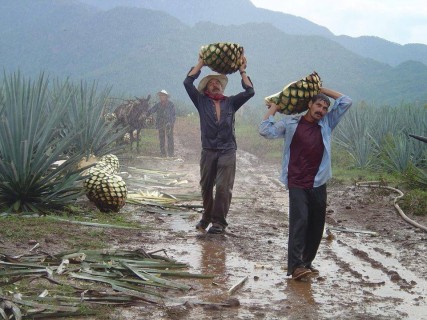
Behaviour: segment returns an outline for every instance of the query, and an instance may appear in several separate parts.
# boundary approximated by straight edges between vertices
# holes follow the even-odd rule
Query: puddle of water
[[[167,214],[167,221],[170,225],[170,229],[175,232],[186,232],[195,231],[195,226],[196,222],[195,221],[193,225],[189,219],[192,215],[188,213],[183,213],[175,212],[177,213]],[[194,220],[197,221],[199,220]]]
[[[247,276],[249,277],[240,290],[238,290],[239,294],[243,292],[260,293],[268,291],[268,297],[262,298],[262,295],[257,298],[257,303],[266,304],[274,300],[279,300],[283,299],[283,292],[280,291],[283,287],[283,283],[286,279],[284,270],[282,270],[277,266],[257,264],[251,261],[232,255],[227,252],[226,242],[219,240],[212,240],[205,238],[193,238],[196,240],[192,243],[187,243],[184,248],[180,245],[171,245],[168,249],[174,252],[180,252],[180,260],[184,261],[190,265],[194,272],[215,275],[216,278],[200,281],[201,286],[205,289],[216,289],[222,292],[222,296],[216,295],[216,299],[221,298],[222,301],[228,298],[228,290],[234,285]],[[280,288],[274,288],[274,284],[282,284]],[[210,302],[220,302],[210,300]],[[203,291],[209,292],[209,290]]]
[[[426,300],[414,301],[414,292],[421,297],[426,297],[427,284],[425,280],[419,279],[411,272],[399,264],[396,258],[386,256],[363,244],[366,239],[348,238],[349,246],[340,244],[336,241],[323,241],[317,258],[320,274],[324,277],[313,277],[305,282],[291,281],[286,275],[286,271],[278,265],[263,265],[247,260],[242,256],[230,251],[226,243],[232,239],[198,236],[194,229],[195,220],[190,220],[180,215],[170,215],[166,221],[174,232],[187,232],[190,237],[186,237],[186,244],[172,244],[168,246],[168,252],[172,252],[176,259],[188,263],[192,272],[216,275],[214,279],[198,279],[193,282],[196,290],[187,297],[191,302],[191,298],[210,303],[221,303],[232,297],[237,297],[242,304],[259,308],[265,313],[272,312],[278,315],[285,307],[285,311],[299,309],[298,313],[309,315],[313,318],[322,317],[348,317],[351,310],[357,310],[358,314],[378,315],[394,317],[398,314],[408,315],[408,319],[420,319],[419,314],[427,314]],[[402,278],[409,282],[413,280],[419,284],[410,292],[401,289],[398,284],[392,282],[385,272],[351,253],[351,248],[357,248],[368,253],[369,257],[379,262],[389,270],[397,270]],[[344,270],[335,261],[325,257],[330,249],[340,260],[362,275],[362,279]],[[247,275],[248,279],[235,295],[229,295],[228,290]],[[236,312],[236,318],[250,316],[247,309],[239,308]],[[392,252],[389,248],[381,247],[388,252]],[[370,282],[374,286],[366,286]],[[285,243],[280,244],[285,247]]]

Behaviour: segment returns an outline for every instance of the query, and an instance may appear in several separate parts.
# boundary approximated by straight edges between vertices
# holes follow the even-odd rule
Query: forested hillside
[[[185,0],[181,1],[171,0],[78,0],[101,9],[111,9],[118,6],[137,7],[163,11],[179,19],[184,23],[192,25],[198,22],[211,22],[222,25],[237,25],[247,23],[269,23],[287,34],[320,36],[328,38],[339,43],[351,51],[363,57],[371,58],[375,60],[395,66],[409,60],[419,61],[427,65],[427,45],[421,44],[414,44],[400,45],[375,36],[364,36],[355,38],[347,36],[336,36],[326,28],[301,17],[255,7],[250,0],[219,0],[214,2],[195,0]]]
[[[77,2],[48,0],[32,1],[17,0],[0,3],[0,47],[1,67],[7,72],[20,71],[29,77],[43,71],[52,76],[56,76],[98,81],[100,85],[112,86],[114,94],[136,96],[151,94],[162,88],[168,89],[175,99],[187,101],[187,96],[181,84],[190,67],[196,63],[198,51],[201,45],[222,41],[237,42],[244,46],[248,61],[248,71],[255,85],[256,95],[251,104],[263,104],[263,98],[280,90],[289,82],[305,76],[315,70],[321,75],[325,86],[332,87],[350,95],[357,101],[380,104],[397,104],[416,101],[421,104],[427,103],[427,83],[423,81],[427,76],[427,66],[419,62],[405,62],[396,67],[360,56],[327,37],[289,34],[267,23],[248,23],[240,25],[221,25],[210,22],[199,22],[191,26],[164,12],[142,8],[118,7],[108,10],[97,9]],[[240,88],[239,75],[233,74],[230,79],[226,94],[231,94]]]

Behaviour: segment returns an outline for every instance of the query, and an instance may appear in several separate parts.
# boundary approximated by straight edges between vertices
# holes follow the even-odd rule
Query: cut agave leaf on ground
[[[72,289],[67,296],[53,294],[57,291],[51,287],[45,288],[32,288],[25,287],[26,296],[11,293],[14,297],[0,296],[0,300],[16,304],[16,319],[20,317],[17,312],[22,312],[22,317],[28,318],[61,317],[66,315],[71,316],[77,316],[82,314],[81,307],[83,303],[88,304],[133,305],[143,301],[149,303],[162,304],[166,301],[173,300],[166,296],[167,290],[177,290],[188,291],[192,287],[174,280],[166,279],[162,277],[189,278],[212,278],[213,275],[193,274],[183,270],[189,267],[187,264],[176,261],[165,256],[153,254],[160,251],[167,253],[164,249],[149,253],[142,249],[134,250],[101,249],[97,250],[73,250],[53,255],[46,253],[34,253],[12,257],[0,253],[0,282],[9,285],[13,283],[15,288],[19,288],[20,280],[29,276],[39,278],[46,278],[50,285],[68,286]],[[68,257],[73,264],[66,264],[68,269],[62,274],[55,274],[55,281],[52,277],[53,271],[64,265]],[[75,281],[79,281],[78,287]],[[50,293],[43,291],[48,289]],[[21,310],[18,306],[22,306]]]
[[[152,273],[159,274],[163,276],[169,276],[185,278],[200,278],[205,279],[214,278],[215,276],[216,275],[204,274],[197,274],[186,272],[168,270],[148,269],[143,270],[148,273]]]
[[[139,168],[133,167],[127,167],[130,171],[137,172],[137,173],[146,175],[155,176],[169,177],[172,176],[176,178],[185,176],[185,174],[175,172],[167,171],[156,170]]]
[[[135,230],[140,229],[142,228],[136,227],[122,226],[118,225],[106,224],[90,222],[81,221],[75,220],[71,220],[57,217],[53,216],[50,216],[47,218],[59,221],[66,222],[74,224],[79,224],[87,226],[91,226],[95,227],[106,228],[126,229],[133,229]]]
[[[0,296],[0,299],[13,302],[15,304],[31,307],[40,309],[49,310],[68,312],[76,312],[79,310],[78,307],[61,305],[54,305],[39,303],[34,301],[26,300],[22,300],[9,297]]]
[[[0,277],[15,276],[22,275],[22,276],[30,274],[47,273],[48,273],[47,269],[45,268],[37,269],[34,268],[30,269],[24,269],[8,271],[0,271]]]
[[[117,285],[113,285],[112,288],[115,290],[123,293],[130,296],[135,297],[142,300],[150,303],[159,304],[163,304],[164,299],[153,296],[148,296],[142,293],[141,292],[126,288]]]
[[[183,290],[190,290],[191,288],[192,287],[186,285],[167,280],[157,277],[142,270],[138,270],[135,268],[126,263],[122,263],[124,266],[130,270],[141,279],[148,279],[154,282],[162,284],[173,288],[177,288]]]

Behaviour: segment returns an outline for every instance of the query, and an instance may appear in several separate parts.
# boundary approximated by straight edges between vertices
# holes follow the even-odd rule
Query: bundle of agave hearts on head
[[[308,109],[309,102],[313,96],[319,93],[322,84],[320,76],[315,71],[304,78],[297,81],[292,82],[284,87],[283,90],[275,94],[265,97],[265,101],[267,105],[273,103],[279,106],[278,112],[285,114],[295,114],[303,112]]]
[[[238,71],[244,60],[244,51],[243,47],[236,43],[224,42],[214,43],[202,46],[199,52],[199,56],[208,67],[213,70],[221,74],[231,74]]]

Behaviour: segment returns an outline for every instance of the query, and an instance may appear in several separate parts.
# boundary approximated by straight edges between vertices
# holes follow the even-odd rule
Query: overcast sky
[[[251,0],[256,7],[265,8],[271,10],[278,11],[302,17],[327,28],[336,35],[345,35],[356,37],[364,35],[373,36],[377,36],[387,40],[401,44],[414,43],[420,43],[427,44],[427,2],[424,0],[359,0],[355,1],[337,0]]]

